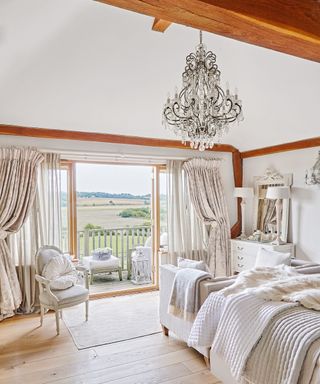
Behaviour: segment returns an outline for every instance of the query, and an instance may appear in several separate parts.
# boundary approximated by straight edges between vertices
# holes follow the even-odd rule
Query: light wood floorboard
[[[52,383],[57,384],[192,384],[222,384],[214,378],[206,367],[201,355],[192,349],[188,348],[186,344],[172,337],[167,337],[161,334],[157,334],[113,344],[105,345],[80,351],[76,348],[68,331],[63,322],[61,322],[61,334],[56,337],[54,315],[49,313],[45,315],[43,327],[39,327],[39,316],[35,315],[17,317],[3,321],[0,325],[0,384],[21,384],[25,383],[40,384]]]

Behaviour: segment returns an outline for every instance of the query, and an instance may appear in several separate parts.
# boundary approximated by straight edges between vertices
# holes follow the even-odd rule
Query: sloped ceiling
[[[176,138],[163,128],[161,122],[161,111],[168,92],[181,85],[181,76],[185,63],[185,56],[193,50],[198,41],[197,30],[174,24],[163,34],[151,31],[153,18],[87,0],[0,0],[0,123],[70,130],[88,131],[161,138]],[[245,150],[318,136],[320,132],[318,113],[320,98],[320,64],[215,35],[205,32],[204,38],[207,48],[215,51],[223,82],[228,81],[232,88],[237,87],[243,102],[245,120],[232,128],[222,141]]]

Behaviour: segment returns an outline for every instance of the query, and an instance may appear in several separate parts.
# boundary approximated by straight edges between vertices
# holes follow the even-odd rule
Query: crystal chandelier
[[[315,185],[319,184],[320,186],[320,150],[315,164],[314,165],[311,169],[306,172],[305,181],[306,184],[309,185]]]
[[[231,95],[228,88],[225,93],[220,86],[220,72],[216,63],[216,55],[211,51],[206,51],[206,47],[202,41],[202,31],[200,31],[200,43],[196,48],[196,52],[189,54],[186,58],[186,66],[182,76],[183,87],[179,94],[177,89],[174,96],[171,100],[169,95],[163,111],[163,124],[177,135],[181,137],[183,144],[190,142],[190,147],[204,151],[205,149],[212,148],[215,143],[218,142],[222,135],[228,131],[229,125],[234,122],[243,120],[241,102],[238,98],[237,94]]]

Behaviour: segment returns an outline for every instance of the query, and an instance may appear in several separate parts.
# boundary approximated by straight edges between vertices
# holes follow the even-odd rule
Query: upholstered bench
[[[83,265],[89,270],[90,276],[90,284],[94,283],[93,282],[93,276],[96,274],[105,273],[118,272],[119,276],[119,280],[122,281],[122,271],[121,267],[119,263],[119,258],[115,257],[116,256],[111,255],[109,259],[105,260],[97,260],[92,257],[94,256],[89,256],[83,257]]]

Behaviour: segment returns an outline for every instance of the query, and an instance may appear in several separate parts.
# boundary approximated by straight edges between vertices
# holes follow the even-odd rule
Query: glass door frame
[[[76,163],[98,164],[107,165],[145,166],[152,167],[152,183],[151,214],[151,229],[153,245],[152,254],[153,254],[152,267],[153,282],[150,286],[144,287],[135,286],[132,288],[121,290],[107,292],[91,293],[90,298],[94,299],[98,298],[129,294],[137,292],[150,291],[159,289],[159,268],[158,253],[160,249],[160,172],[166,169],[165,164],[151,164],[140,162],[132,163],[120,162],[80,160],[61,160],[61,168],[67,170],[68,180],[68,190],[67,194],[68,206],[69,252],[74,262],[78,261],[77,256],[78,252],[77,235],[77,214],[76,175]]]

